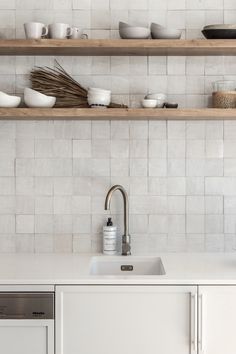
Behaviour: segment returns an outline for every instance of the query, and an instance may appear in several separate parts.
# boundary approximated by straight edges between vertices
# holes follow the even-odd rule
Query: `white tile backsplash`
[[[234,130],[234,122],[223,121],[199,122],[148,121],[136,122],[103,121],[97,122],[55,122],[39,125],[41,132],[34,133],[35,124],[23,122],[24,131],[19,124],[13,121],[3,126],[1,145],[0,202],[0,218],[1,252],[9,251],[14,252],[83,252],[100,249],[101,245],[100,239],[101,229],[107,214],[103,211],[106,192],[112,184],[119,183],[124,185],[130,195],[130,213],[132,234],[139,237],[138,248],[142,247],[143,234],[148,234],[149,238],[145,242],[145,247],[156,247],[160,246],[160,250],[198,252],[206,250],[214,252],[224,249],[233,251],[234,240],[233,236],[236,230],[236,182]],[[122,200],[117,194],[112,204],[112,212],[120,230],[122,230]],[[43,131],[48,128],[47,138],[43,140]],[[4,131],[10,133],[7,140]],[[157,238],[161,235],[160,244]],[[76,132],[71,129],[76,126]]]
[[[125,185],[130,197],[131,232],[140,239],[137,247],[141,247],[143,234],[148,234],[152,245],[157,235],[162,235],[160,248],[169,251],[219,251],[223,248],[233,250],[233,237],[224,238],[222,234],[233,235],[236,228],[236,200],[236,176],[234,146],[234,125],[227,121],[195,122],[120,122],[116,121],[108,122],[66,122],[60,125],[56,122],[40,125],[41,131],[33,135],[26,133],[35,131],[32,122],[24,123],[25,133],[17,126],[17,139],[15,139],[14,128],[16,124],[12,120],[5,128],[10,134],[11,139],[1,139],[1,152],[7,174],[2,170],[0,181],[0,237],[9,234],[2,246],[1,251],[32,252],[82,252],[99,249],[101,245],[99,239],[106,214],[103,209],[105,194],[112,184],[119,183]],[[112,205],[112,213],[122,231],[122,199],[116,196]],[[42,132],[47,126],[51,130],[47,138],[43,140]],[[76,126],[75,136],[71,134],[70,126]],[[52,138],[54,135],[62,139]],[[14,241],[14,234],[18,241]]]

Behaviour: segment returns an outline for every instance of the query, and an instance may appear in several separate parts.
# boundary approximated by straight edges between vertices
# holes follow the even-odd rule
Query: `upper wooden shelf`
[[[124,56],[128,55],[135,56],[135,55],[142,56],[150,55],[151,56],[176,55],[180,56],[185,55],[189,56],[208,55],[236,55],[236,40],[208,40],[204,39],[194,40],[133,40],[113,39],[63,40],[46,39],[34,40],[26,40],[22,39],[10,40],[4,40],[0,39],[0,55],[45,55],[82,56],[86,55],[95,56],[107,56],[120,55]]]
[[[102,109],[96,108],[95,109],[89,108],[11,108],[0,108],[0,119],[25,120],[35,119],[46,120],[68,120],[72,119],[79,120],[151,120],[183,120],[187,119],[192,120],[225,120],[223,119],[231,120],[236,119],[236,109],[208,109],[210,108],[202,109],[154,109],[132,108],[123,109],[119,108]]]

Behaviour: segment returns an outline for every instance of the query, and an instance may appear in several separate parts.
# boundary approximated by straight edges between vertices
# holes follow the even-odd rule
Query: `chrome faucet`
[[[113,194],[116,190],[120,191],[123,197],[124,205],[124,234],[122,237],[122,255],[131,255],[131,238],[129,234],[129,209],[128,196],[126,191],[123,186],[119,185],[113,185],[115,186],[111,187],[107,194],[105,201],[105,210],[110,210],[110,206],[111,198]]]

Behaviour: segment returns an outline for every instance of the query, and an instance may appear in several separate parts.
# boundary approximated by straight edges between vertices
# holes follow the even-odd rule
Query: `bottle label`
[[[116,249],[115,245],[107,245],[104,247],[104,251],[116,251]]]
[[[112,239],[104,238],[103,246],[103,250],[106,251],[116,251],[116,239],[114,238]]]
[[[103,231],[103,252],[109,254],[116,254],[117,250],[117,242],[116,227],[112,226],[110,227],[104,226]]]

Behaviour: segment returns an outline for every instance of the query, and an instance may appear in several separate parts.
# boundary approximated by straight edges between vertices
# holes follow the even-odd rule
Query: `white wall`
[[[101,250],[101,236],[100,231],[106,216],[103,210],[106,192],[111,185],[117,183],[123,184],[129,192],[130,202],[132,245],[134,252],[171,251],[233,251],[236,246],[235,237],[236,211],[236,121],[163,122],[132,122],[50,121],[12,122],[0,121],[0,252],[81,252]],[[22,24],[30,19],[44,22],[63,21],[84,27],[91,37],[100,38],[118,37],[117,24],[119,19],[146,26],[152,21],[184,29],[183,38],[200,38],[203,24],[223,22],[236,23],[236,0],[73,0],[56,1],[50,0],[0,0],[0,36],[7,38],[24,37]],[[170,100],[179,102],[181,107],[203,107],[209,104],[212,81],[223,78],[236,78],[236,57],[85,57],[58,57],[59,62],[83,84],[111,88],[114,100],[136,106],[145,93],[158,91],[167,93]],[[28,73],[34,65],[54,65],[53,57],[0,57],[0,90],[21,94],[24,86],[28,85]],[[122,204],[118,194],[112,203],[112,211],[122,230]]]

